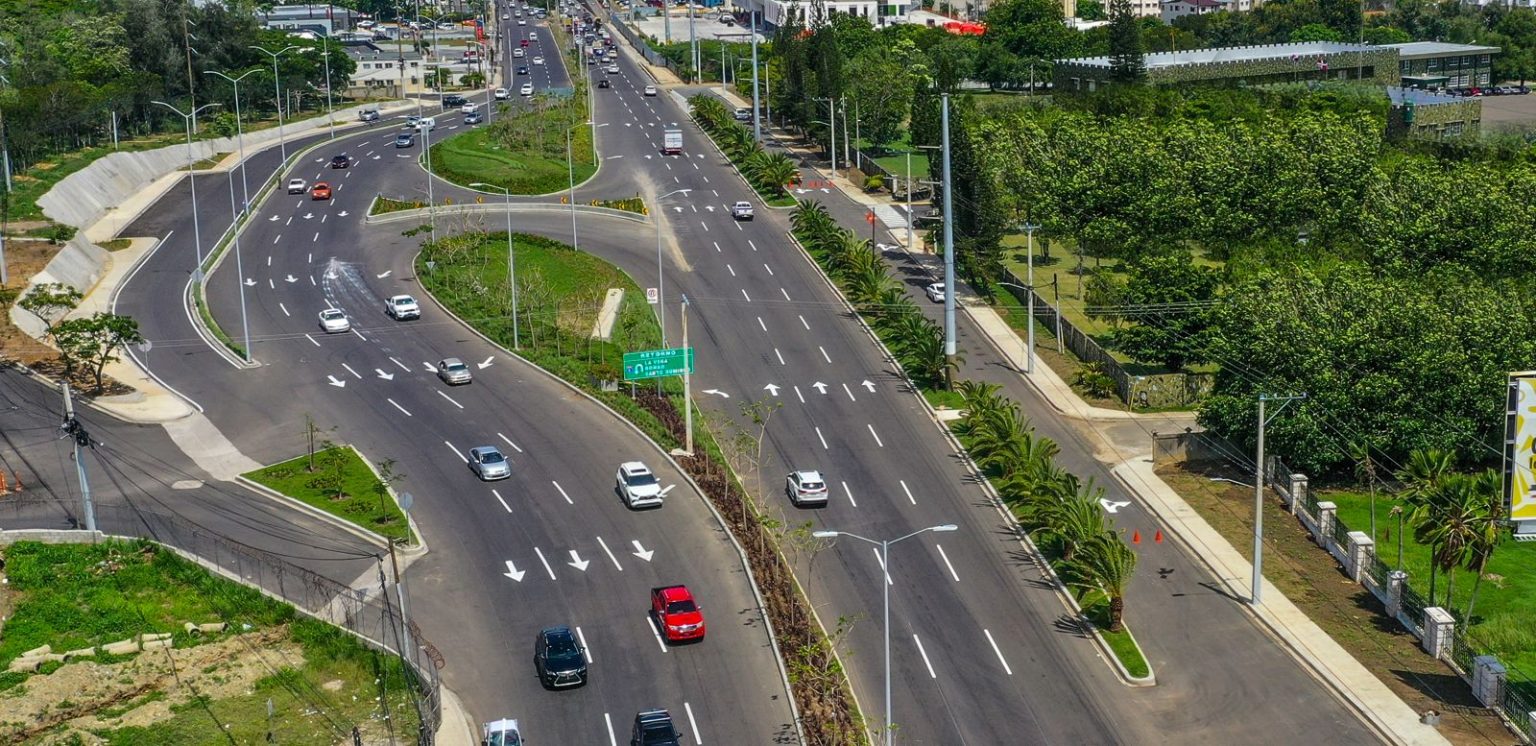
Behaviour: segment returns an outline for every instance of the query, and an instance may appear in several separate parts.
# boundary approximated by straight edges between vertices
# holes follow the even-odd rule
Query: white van
[[[480,110],[480,105],[474,102],[470,102],[464,104],[461,108],[462,113],[467,115],[476,113]]]
[[[423,117],[415,122],[415,128],[419,131],[431,131],[435,130],[436,124],[434,117]]]

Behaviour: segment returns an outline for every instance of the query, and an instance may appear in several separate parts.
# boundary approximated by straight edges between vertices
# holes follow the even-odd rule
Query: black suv
[[[442,100],[442,104],[445,109],[453,107],[462,107],[467,101],[463,96],[455,94],[446,94]]]
[[[670,714],[663,709],[640,712],[636,715],[632,737],[630,742],[631,746],[680,746],[680,737],[675,728]]]
[[[536,636],[534,655],[534,664],[542,685],[548,688],[559,688],[581,686],[587,682],[588,670],[584,652],[571,629],[565,625],[542,629]]]
[[[351,165],[351,161],[348,155],[343,154],[333,157],[330,163],[330,168],[335,169],[343,169],[347,168]]]

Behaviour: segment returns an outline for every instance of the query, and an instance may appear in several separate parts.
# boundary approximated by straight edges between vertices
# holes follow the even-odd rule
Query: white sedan
[[[330,308],[319,313],[319,326],[326,333],[344,333],[350,331],[350,322],[344,313],[340,309]]]
[[[932,283],[925,287],[924,291],[926,296],[933,302],[944,302],[946,295],[946,287],[944,283]]]
[[[611,64],[606,67],[605,72],[608,74],[619,74],[621,69],[615,64]]]
[[[503,100],[508,98],[510,94],[506,88],[496,88],[494,91],[494,98],[498,100]]]
[[[541,56],[535,56],[532,61],[534,65],[544,65],[544,58]]]
[[[527,24],[526,20],[524,19],[519,18],[517,21],[517,25],[520,26],[526,26]]]
[[[657,89],[655,85],[646,85],[643,89],[643,96],[657,96]]]
[[[529,96],[533,95],[534,89],[533,85],[530,83],[526,83],[521,86],[520,91],[520,96]]]

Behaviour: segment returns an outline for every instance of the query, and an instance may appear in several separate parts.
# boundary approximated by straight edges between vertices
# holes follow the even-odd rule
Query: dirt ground
[[[0,306],[5,310],[0,315],[0,360],[15,360],[28,365],[54,357],[54,352],[46,346],[34,340],[12,325],[9,316],[9,308],[12,301],[11,294],[20,292],[31,278],[42,270],[61,248],[46,241],[19,240],[8,237],[5,246],[5,258],[9,281],[0,293]]]
[[[1395,621],[1386,617],[1384,608],[1372,593],[1348,578],[1330,553],[1315,545],[1306,529],[1275,500],[1267,502],[1264,522],[1266,541],[1265,574],[1288,598],[1417,712],[1435,710],[1443,714],[1439,732],[1455,745],[1520,743],[1492,711],[1477,703],[1468,685],[1446,665],[1425,655],[1416,638]],[[1200,472],[1185,470],[1178,464],[1158,467],[1157,473],[1187,501],[1214,528],[1251,560],[1253,488],[1215,479],[1250,480],[1252,476],[1214,469]]]

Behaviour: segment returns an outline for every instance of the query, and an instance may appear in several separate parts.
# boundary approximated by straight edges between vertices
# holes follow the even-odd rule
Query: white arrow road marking
[[[332,375],[328,375],[327,377],[330,385],[340,388],[344,388],[347,383],[343,380],[338,379]]]
[[[955,582],[959,582],[958,575],[946,554],[940,545],[934,544]]]
[[[274,222],[280,220],[279,216],[275,215],[274,215],[269,218],[269,222]]]
[[[551,567],[539,548],[535,546],[535,551],[541,563],[544,567],[551,580],[555,580],[556,576],[553,572]]]
[[[343,210],[338,213],[338,217],[345,217],[349,214],[347,211]]]
[[[877,446],[883,448],[883,443],[876,432],[871,424],[867,424],[868,428],[875,440],[877,444]]]
[[[923,659],[931,678],[937,679],[936,674],[918,636],[913,633],[913,638]]]
[[[383,279],[389,276],[392,272],[392,270],[387,270],[384,272],[376,275],[376,279]]]
[[[780,387],[771,383],[764,386],[763,389],[769,391],[772,396],[778,397],[778,391]]]
[[[1120,502],[1112,501],[1106,498],[1101,498],[1099,501],[1104,510],[1111,514],[1117,513],[1120,508],[1128,507],[1131,503],[1127,501]]]
[[[507,512],[511,513],[512,511],[510,507],[499,493],[499,491],[493,488],[491,491],[498,501]]]
[[[305,332],[304,336],[313,344],[318,347],[322,346],[309,334]]]
[[[845,391],[852,401],[857,401],[855,396],[852,394],[851,390],[846,382],[841,384]]]
[[[825,395],[827,386],[822,382],[818,381],[811,385],[813,388],[817,389],[820,394]]]
[[[903,480],[899,480],[899,482],[910,503],[916,505],[915,497]]]
[[[427,372],[435,372],[436,368],[429,362],[423,361],[423,364]]]
[[[682,212],[683,208],[680,206],[674,206],[674,208],[675,212],[680,213]]]
[[[616,558],[606,545],[602,538],[599,536],[596,538],[600,546],[610,559],[618,570],[622,572],[623,568],[618,562]]]
[[[516,444],[504,435],[498,432],[497,435],[505,442],[511,447],[519,453],[524,453],[523,449]]]
[[[285,317],[291,317],[291,314],[283,303],[279,302],[279,306],[285,315]]]
[[[355,378],[360,379],[363,377],[348,365],[342,362],[342,367],[352,374]]]
[[[375,370],[379,378],[385,380],[392,380],[395,375],[391,373],[387,373],[380,368],[376,368]]]
[[[577,550],[573,549],[568,551],[572,561],[565,563],[583,572],[586,570],[590,563],[590,560],[583,560],[580,558]]]
[[[823,446],[824,450],[829,450],[828,444],[819,428],[819,426],[815,426],[815,430],[817,434],[819,440]]]
[[[520,583],[525,574],[525,571],[516,570],[515,564],[509,560],[505,562],[507,570],[503,575],[515,581]]]
[[[464,406],[453,399],[441,391],[439,390],[436,392],[445,399],[460,409],[464,409]]]
[[[894,585],[893,581],[886,567],[878,547],[871,547],[876,556],[877,562],[881,567],[887,583],[890,585]]]
[[[569,505],[570,504],[574,505],[574,503],[566,492],[558,483],[552,480],[552,483]]]
[[[706,210],[712,213],[715,209],[713,205],[706,205]]]
[[[301,217],[306,220],[310,220],[314,217],[313,213],[307,213]]]
[[[394,357],[389,357],[388,359],[404,371],[408,373],[410,372],[410,369]]]
[[[392,399],[388,398],[386,400],[398,410],[407,416],[413,416],[409,411],[404,408],[399,404]]]
[[[984,633],[987,638],[1004,669],[1009,676],[1013,675],[1011,668],[1002,654],[996,642],[988,629],[983,629]]]
[[[284,277],[286,283],[293,283],[297,282],[297,278],[292,275],[293,274],[289,274]]]
[[[731,397],[728,393],[720,391],[716,389],[709,389],[702,392],[702,393],[719,396],[723,398],[729,399]]]
[[[477,367],[480,369],[484,369],[492,365],[494,355],[486,358],[484,362],[477,363]]]
[[[248,287],[254,287],[258,282],[253,278],[247,278],[244,283]]]
[[[852,494],[850,489],[844,480],[841,484],[845,492],[845,493],[853,507],[857,508],[857,504]]]
[[[631,554],[647,562],[651,561],[654,554],[654,550],[645,550],[638,540],[633,540],[632,543],[636,551]]]
[[[448,446],[464,463],[468,464],[468,459],[454,446],[450,442],[445,440],[444,444]]]
[[[874,392],[876,387],[875,384],[866,379],[860,385],[864,386],[870,393]]]

